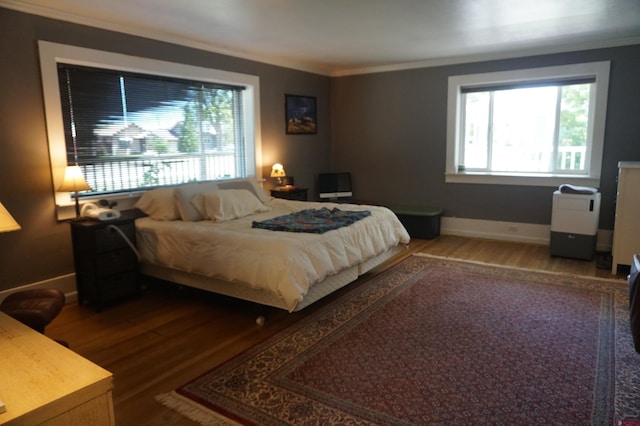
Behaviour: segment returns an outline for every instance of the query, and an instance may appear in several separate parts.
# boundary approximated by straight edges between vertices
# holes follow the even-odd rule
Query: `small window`
[[[608,62],[475,75],[451,77],[449,81],[449,112],[447,166],[447,182],[454,182],[516,184],[552,186],[570,182],[599,186],[608,80]]]

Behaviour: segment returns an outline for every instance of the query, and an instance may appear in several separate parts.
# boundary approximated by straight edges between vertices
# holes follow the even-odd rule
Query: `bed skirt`
[[[232,283],[219,279],[154,265],[142,262],[140,266],[140,272],[148,276],[210,292],[221,294],[253,302],[278,308],[288,310],[283,300],[271,292],[261,289],[257,289],[238,283]],[[371,259],[328,277],[322,281],[313,285],[291,312],[299,311],[317,301],[354,281],[361,275],[371,270],[400,252],[406,246],[396,246]]]

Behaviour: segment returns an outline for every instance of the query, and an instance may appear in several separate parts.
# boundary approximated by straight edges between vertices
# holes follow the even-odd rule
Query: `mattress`
[[[294,311],[312,286],[343,271],[356,267],[399,245],[408,244],[410,239],[408,233],[392,211],[384,207],[346,204],[320,203],[273,199],[264,203],[270,211],[257,213],[241,218],[219,223],[211,221],[159,221],[147,217],[136,220],[137,242],[143,268],[145,264],[225,281],[233,286],[269,292],[289,311]],[[320,234],[295,233],[252,228],[252,222],[265,220],[306,209],[323,207],[354,211],[368,210],[371,215],[348,226]]]

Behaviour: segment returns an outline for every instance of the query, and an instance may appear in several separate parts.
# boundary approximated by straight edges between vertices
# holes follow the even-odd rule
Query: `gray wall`
[[[600,228],[613,228],[616,165],[619,160],[640,160],[640,46],[601,50],[336,78],[326,77],[127,35],[44,18],[0,8],[0,55],[3,59],[0,77],[0,199],[22,226],[22,231],[0,234],[0,290],[74,273],[68,224],[56,221],[37,48],[37,39],[251,74],[260,76],[264,175],[268,175],[272,162],[282,162],[298,186],[309,187],[314,194],[318,172],[347,170],[353,173],[355,193],[358,199],[381,203],[425,204],[442,206],[448,216],[542,224],[550,223],[551,188],[450,184],[444,183],[447,76],[452,75],[589,61],[612,60],[611,77],[602,180],[603,201]],[[318,97],[318,135],[286,135],[284,129],[284,93]]]
[[[383,204],[419,204],[443,207],[445,216],[537,224],[550,224],[553,188],[524,186],[465,184],[447,184],[444,179],[446,148],[447,85],[449,76],[532,67],[559,65],[583,62],[611,61],[610,84],[601,183],[602,200],[600,222],[600,229],[613,229],[617,163],[622,160],[640,160],[640,45],[626,47],[428,68],[336,78],[332,79],[332,164],[335,171],[347,170],[353,172],[355,198]]]
[[[261,113],[264,173],[267,177],[273,162],[281,162],[299,186],[313,186],[318,173],[330,167],[330,78],[184,47],[44,18],[0,8],[0,55],[3,59],[0,73],[0,200],[22,226],[21,231],[0,234],[0,290],[37,282],[73,273],[69,224],[55,220],[54,194],[51,176],[37,45],[37,39],[115,52],[256,75],[260,76],[261,92]],[[319,130],[316,135],[285,135],[284,93],[317,97]]]

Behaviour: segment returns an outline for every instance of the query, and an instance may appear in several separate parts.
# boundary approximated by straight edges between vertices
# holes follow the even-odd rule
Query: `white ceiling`
[[[40,15],[165,41],[327,75],[339,75],[544,53],[640,43],[640,0],[110,0],[0,0],[0,6]]]

